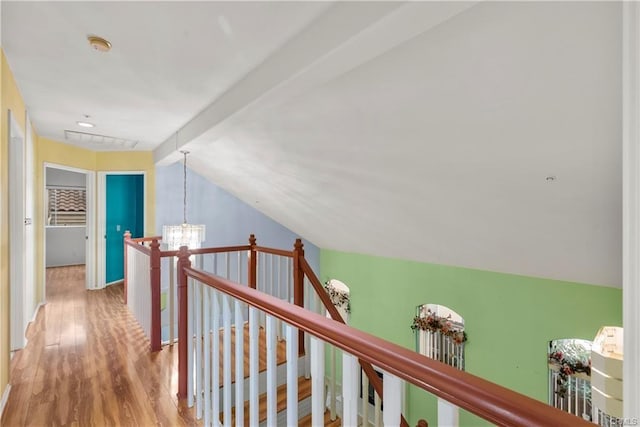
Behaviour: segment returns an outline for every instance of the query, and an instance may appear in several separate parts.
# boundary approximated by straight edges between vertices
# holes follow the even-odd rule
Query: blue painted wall
[[[305,246],[305,256],[316,273],[319,273],[319,248],[304,239],[304,236],[299,236],[216,185],[215,184],[189,169],[187,170],[187,221],[193,224],[206,224],[206,247],[246,244],[251,233],[255,234],[259,245],[281,249],[292,249],[296,237],[302,237]],[[162,224],[180,224],[183,218],[183,167],[180,162],[169,166],[156,166],[156,224],[157,224],[157,234],[162,235]]]
[[[124,258],[123,235],[126,230],[131,231],[132,237],[142,237],[144,232],[144,175],[118,175],[106,175],[106,282],[110,283],[124,279]]]

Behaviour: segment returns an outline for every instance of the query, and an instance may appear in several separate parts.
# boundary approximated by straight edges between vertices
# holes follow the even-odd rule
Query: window
[[[417,332],[417,345],[419,353],[464,371],[465,361],[464,349],[467,338],[464,326],[464,319],[454,311],[445,306],[434,304],[424,304],[417,307],[417,314],[411,327]]]
[[[47,199],[48,206],[47,207],[47,225],[54,226],[82,226],[86,225],[86,189],[76,189],[51,187],[46,190],[48,194]]]
[[[591,353],[592,345],[591,341],[580,339],[557,339],[549,342],[547,354],[549,373],[549,405],[568,412],[591,421],[592,406],[591,400]]]

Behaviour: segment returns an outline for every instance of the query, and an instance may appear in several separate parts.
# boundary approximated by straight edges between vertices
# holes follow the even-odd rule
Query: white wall
[[[86,227],[82,226],[55,226],[46,228],[46,267],[50,267],[85,264],[85,245]],[[85,188],[86,184],[86,178],[85,174],[66,170],[51,168],[47,168],[46,173],[46,186],[64,187]]]
[[[85,264],[85,245],[86,227],[66,226],[58,226],[56,227],[47,227],[46,232],[46,267],[50,267]]]

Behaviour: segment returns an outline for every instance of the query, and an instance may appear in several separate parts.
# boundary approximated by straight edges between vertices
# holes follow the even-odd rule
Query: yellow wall
[[[40,302],[44,300],[44,267],[43,263],[44,255],[44,226],[45,222],[44,201],[44,168],[46,163],[54,164],[93,171],[138,171],[146,173],[146,184],[145,235],[151,235],[155,234],[155,177],[152,151],[104,152],[97,152],[62,143],[45,138],[39,137],[36,148],[35,191],[36,201],[35,205],[36,213],[35,217],[36,237],[36,296]],[[94,211],[98,207],[94,205]]]
[[[153,158],[153,153],[150,151],[137,151],[133,152],[97,152],[96,167],[95,171],[143,171],[146,173],[145,204],[145,235],[150,236],[155,234],[155,168]]]
[[[8,223],[9,212],[8,203],[8,110],[11,110],[20,126],[24,131],[25,127],[25,106],[14,79],[3,51],[0,51],[1,70],[0,83],[0,206],[0,397],[4,392],[9,380],[9,329],[10,325],[9,310],[9,246]]]
[[[35,204],[34,223],[36,238],[35,304],[44,300],[44,226],[45,222],[44,205],[44,164],[49,163],[93,171],[146,171],[146,235],[155,234],[155,169],[151,152],[97,152],[39,137],[34,131],[34,172]],[[21,127],[25,128],[26,116],[25,105],[2,50],[0,49],[0,197],[0,397],[4,393],[9,380],[10,313],[9,306],[9,258],[8,217],[9,213],[8,200],[8,109],[14,113]]]

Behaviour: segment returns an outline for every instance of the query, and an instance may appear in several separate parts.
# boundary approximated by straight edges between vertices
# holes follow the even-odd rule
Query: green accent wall
[[[405,347],[416,350],[415,337],[409,326],[419,304],[430,303],[446,305],[464,317],[469,340],[466,349],[466,371],[539,400],[547,402],[548,384],[546,353],[548,341],[558,338],[575,338],[592,339],[602,325],[622,326],[622,289],[439,265],[370,256],[322,249],[320,255],[320,280],[325,281],[332,278],[339,279],[349,286],[351,294],[351,325]],[[410,385],[408,392],[408,422],[414,426],[419,418],[426,418],[431,426],[437,425],[436,398]],[[460,425],[465,426],[487,425],[484,421],[461,410]]]

